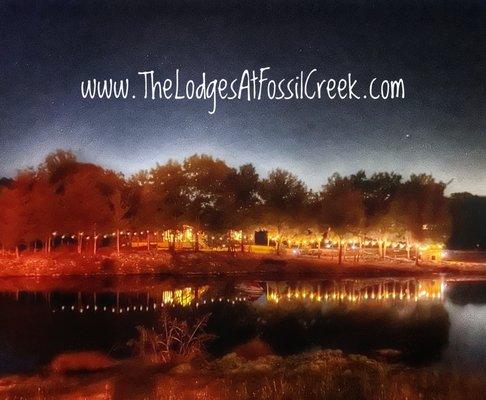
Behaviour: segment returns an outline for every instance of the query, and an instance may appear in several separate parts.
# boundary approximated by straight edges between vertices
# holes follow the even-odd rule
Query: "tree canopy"
[[[262,179],[250,163],[234,168],[222,160],[206,155],[193,155],[180,162],[171,160],[135,174],[129,178],[95,164],[82,162],[70,151],[59,150],[48,155],[38,167],[22,171],[12,180],[3,179],[0,188],[0,243],[6,248],[11,249],[37,241],[47,244],[53,234],[71,235],[79,242],[88,235],[97,239],[99,234],[132,230],[147,232],[167,231],[178,232],[185,226],[192,226],[197,239],[202,234],[224,234],[231,231],[249,233],[260,228],[273,232],[275,242],[278,246],[295,238],[312,236],[320,242],[324,240],[342,243],[375,240],[385,249],[390,241],[403,241],[410,247],[430,242],[446,242],[450,228],[449,205],[451,200],[444,195],[446,185],[425,174],[412,175],[406,180],[394,172],[379,172],[368,176],[363,170],[348,176],[333,174],[317,193],[310,191],[302,180],[289,171],[278,169],[273,170]],[[459,199],[454,197],[453,203],[457,209]]]

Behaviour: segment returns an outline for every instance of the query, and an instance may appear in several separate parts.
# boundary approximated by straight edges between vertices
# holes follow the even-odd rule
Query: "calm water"
[[[399,350],[399,360],[412,365],[435,364],[460,368],[486,369],[486,281],[450,281],[442,279],[361,279],[296,281],[226,280],[166,280],[153,278],[111,279],[0,280],[0,374],[35,371],[48,364],[55,355],[66,351],[99,349],[121,358],[130,354],[125,342],[135,336],[136,325],[154,326],[163,308],[177,316],[190,320],[202,314],[211,313],[207,331],[217,336],[209,346],[210,353],[219,356],[231,351],[236,346],[258,337],[270,345],[275,354],[295,354],[315,347],[332,348],[375,356],[383,349]]]

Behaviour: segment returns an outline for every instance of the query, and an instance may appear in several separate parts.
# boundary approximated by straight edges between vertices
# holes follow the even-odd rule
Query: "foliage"
[[[147,328],[143,326],[137,326],[138,337],[129,341],[128,345],[133,348],[135,355],[165,364],[187,361],[204,352],[205,343],[214,337],[204,332],[210,315],[209,313],[199,318],[192,324],[179,320],[175,317],[171,317],[168,312],[164,310],[161,315],[159,325],[155,328]]]
[[[274,169],[262,180],[251,163],[234,168],[222,160],[206,155],[192,155],[181,163],[172,160],[140,172],[127,179],[120,174],[97,165],[78,161],[72,152],[59,150],[48,155],[38,168],[21,171],[13,181],[4,180],[0,190],[0,243],[9,250],[41,242],[49,252],[51,245],[51,235],[57,233],[73,237],[80,251],[87,246],[87,236],[95,239],[89,246],[95,253],[100,241],[98,236],[111,232],[116,232],[116,247],[120,252],[120,231],[127,230],[147,232],[172,231],[172,238],[186,226],[193,227],[194,249],[198,250],[200,238],[204,234],[227,238],[227,244],[234,240],[231,232],[240,232],[242,249],[245,235],[261,228],[269,230],[278,249],[283,243],[308,238],[320,242],[324,239],[335,241],[346,250],[346,243],[363,241],[371,237],[380,243],[380,254],[384,257],[390,241],[406,242],[408,247],[434,242],[445,242],[450,228],[449,201],[444,194],[446,185],[425,174],[413,175],[405,181],[395,173],[382,172],[367,176],[363,170],[348,176],[332,175],[319,193],[310,192],[303,181],[289,171]]]
[[[482,196],[475,196],[468,193],[458,193],[451,196],[450,206],[451,216],[451,235],[448,242],[448,247],[454,249],[486,249],[486,197]]]

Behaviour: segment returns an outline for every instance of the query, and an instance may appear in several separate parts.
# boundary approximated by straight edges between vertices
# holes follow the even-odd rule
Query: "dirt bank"
[[[417,266],[412,262],[392,259],[384,260],[367,260],[363,262],[348,261],[339,266],[335,260],[306,257],[281,257],[273,255],[259,255],[244,253],[231,254],[218,252],[184,253],[171,254],[167,252],[138,252],[118,254],[112,253],[103,253],[95,255],[68,253],[52,253],[48,255],[41,253],[23,254],[20,258],[8,257],[0,257],[0,277],[17,276],[99,276],[149,274],[160,274],[176,276],[201,276],[247,274],[260,274],[281,276],[286,275],[313,276],[371,277],[378,276],[428,276],[440,273],[449,275],[474,276],[486,276],[486,263],[446,262],[439,264],[422,264]]]

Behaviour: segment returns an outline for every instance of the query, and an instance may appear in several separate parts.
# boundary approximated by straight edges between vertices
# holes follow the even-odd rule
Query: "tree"
[[[363,202],[365,210],[367,232],[373,236],[378,238],[379,253],[381,258],[385,258],[386,254],[386,250],[390,239],[394,237],[397,238],[403,235],[403,230],[396,217],[394,210],[391,210],[391,206],[400,187],[402,177],[394,173],[381,172],[373,174],[370,178],[366,180],[363,186]]]
[[[110,202],[110,198],[114,193],[112,183],[113,179],[111,171],[107,171],[100,167],[90,164],[83,164],[78,166],[77,171],[71,174],[65,179],[64,186],[60,201],[63,212],[63,218],[66,230],[72,232],[78,231],[78,252],[82,251],[82,242],[86,232],[92,232],[93,238],[93,253],[96,254],[97,250],[97,243],[99,232],[105,229],[109,229],[112,219],[112,211]]]
[[[450,225],[450,216],[448,210],[448,203],[444,193],[446,186],[443,182],[437,182],[431,175],[421,174],[418,175],[412,174],[409,179],[400,186],[392,206],[396,220],[403,226],[414,244],[416,252],[416,263],[418,263],[419,255],[419,245],[430,241],[437,242],[445,242],[448,236]]]
[[[44,160],[38,167],[36,173],[38,180],[38,185],[34,188],[38,193],[34,196],[35,202],[31,205],[37,210],[33,213],[37,215],[36,222],[40,237],[43,241],[46,252],[50,252],[51,246],[51,232],[58,230],[64,232],[69,232],[69,224],[70,218],[66,218],[69,211],[66,206],[62,201],[62,196],[64,193],[66,181],[71,175],[76,173],[83,164],[79,162],[72,151],[59,149],[47,155]]]
[[[154,213],[153,218],[157,225],[171,231],[170,250],[175,251],[175,242],[176,232],[183,229],[185,213],[188,205],[188,200],[186,192],[186,178],[181,163],[170,160],[165,164],[161,165],[157,164],[150,172],[150,190],[145,194],[151,198],[146,200],[150,203],[149,209]]]
[[[120,232],[129,227],[129,215],[133,208],[133,198],[124,178],[121,174],[112,173],[108,173],[106,177],[108,186],[106,192],[108,195],[111,213],[111,223],[110,221],[111,230],[115,230],[116,240],[116,248],[118,255],[120,252]]]
[[[45,176],[49,184],[53,185],[55,192],[62,192],[65,179],[71,174],[76,172],[81,164],[70,150],[57,150],[47,155],[43,162],[38,166],[38,174]]]
[[[486,197],[482,196],[476,196],[469,193],[455,193],[450,196],[449,208],[451,216],[451,235],[448,241],[448,248],[455,249],[486,249]]]
[[[13,179],[8,179],[10,178],[2,177],[4,178],[0,178],[0,189],[4,187],[10,187],[13,183]]]
[[[64,228],[63,224],[64,222],[62,212],[60,205],[60,196],[55,193],[55,189],[53,185],[49,184],[46,174],[39,171],[32,180],[28,204],[30,227],[30,231],[27,239],[32,241],[42,240],[44,244],[44,248],[46,252],[51,252],[52,234],[53,233]]]
[[[200,233],[228,235],[229,248],[234,248],[235,232],[241,232],[241,245],[244,249],[243,233],[264,224],[276,233],[276,245],[278,252],[283,242],[316,240],[321,242],[324,234],[340,243],[338,262],[342,262],[347,244],[351,240],[359,240],[360,246],[366,237],[377,238],[382,259],[391,240],[406,241],[408,256],[413,245],[418,253],[419,246],[434,242],[445,242],[450,228],[449,206],[454,215],[454,227],[459,226],[461,219],[468,219],[467,227],[481,233],[474,223],[481,219],[481,215],[463,211],[466,203],[474,207],[485,199],[456,195],[449,201],[444,194],[446,185],[425,174],[413,175],[405,182],[395,173],[376,173],[368,178],[363,170],[345,177],[334,174],[318,194],[308,191],[304,183],[291,173],[280,169],[272,170],[267,178],[261,181],[253,165],[245,164],[236,169],[229,166],[223,161],[207,155],[194,155],[185,159],[183,163],[170,160],[166,163],[137,173],[127,181],[122,175],[93,164],[79,162],[72,152],[59,150],[48,155],[38,168],[22,171],[12,180],[2,179],[0,183],[0,240],[3,246],[13,249],[43,240],[46,251],[50,251],[52,234],[58,232],[63,235],[78,232],[78,251],[82,250],[84,238],[93,236],[93,251],[96,253],[98,234],[116,231],[116,250],[120,252],[120,231],[126,229],[147,232],[147,246],[150,247],[150,235],[160,229],[172,231],[170,249],[175,250],[176,234],[188,225],[193,227],[194,249],[199,250]],[[477,243],[479,233],[467,241]],[[455,229],[455,242],[459,234]]]
[[[185,217],[188,224],[194,227],[195,231],[195,251],[199,251],[199,237],[200,231],[204,230],[210,232],[222,232],[227,231],[229,219],[225,217],[231,212],[230,208],[231,200],[228,189],[229,185],[229,178],[233,171],[224,161],[205,155],[193,155],[185,160],[183,164],[184,175],[186,184],[185,189],[185,196],[187,203]]]
[[[17,257],[19,257],[19,247],[25,240],[32,230],[28,206],[31,186],[34,178],[32,171],[25,170],[19,173],[13,183],[8,187],[2,188],[0,192],[0,241],[3,247],[9,249],[14,249]]]
[[[283,237],[288,229],[297,225],[300,218],[304,212],[308,199],[308,190],[304,183],[291,173],[281,169],[274,169],[262,183],[261,188],[261,192],[263,215],[263,221],[276,230],[277,234],[277,252],[279,252]]]
[[[364,227],[365,216],[362,191],[356,188],[356,184],[352,177],[342,177],[336,173],[331,176],[321,192],[319,197],[320,203],[320,211],[317,217],[323,226],[328,226],[329,238],[334,239],[338,242],[338,264],[342,263],[348,240],[360,234]]]
[[[260,186],[259,176],[252,164],[244,164],[237,170],[232,171],[228,178],[229,186],[228,188],[229,192],[228,196],[232,199],[232,203],[229,207],[229,213],[226,213],[231,228],[241,230],[241,251],[244,251],[244,234],[258,224],[259,208],[261,204],[261,199],[259,194]]]

